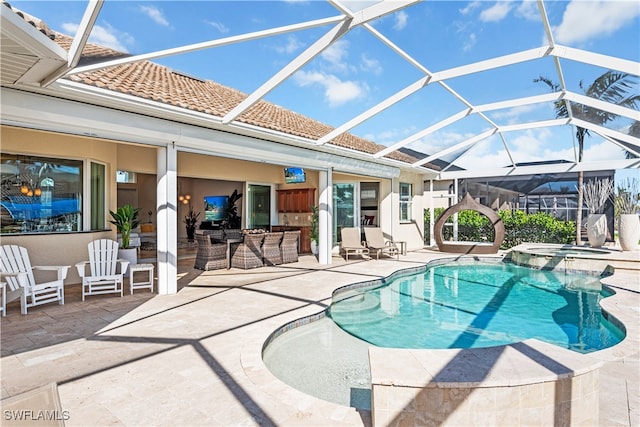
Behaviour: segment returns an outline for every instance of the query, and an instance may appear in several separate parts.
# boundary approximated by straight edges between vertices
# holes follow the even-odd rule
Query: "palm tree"
[[[586,96],[629,108],[634,107],[640,100],[640,95],[633,90],[633,84],[636,77],[630,74],[609,70],[596,79],[586,89],[581,81],[579,86]],[[558,99],[554,106],[557,119],[569,117],[567,105],[570,105],[572,117],[579,118],[597,125],[602,125],[617,118],[616,114],[589,106]],[[576,242],[579,246],[582,242],[581,234],[583,197],[582,190],[584,178],[584,171],[578,171],[578,194],[576,222]],[[586,136],[590,136],[589,130],[576,125],[576,137],[578,144],[578,163],[583,161],[584,141]],[[541,76],[533,81],[545,83],[554,92],[562,91],[562,87],[547,78]]]

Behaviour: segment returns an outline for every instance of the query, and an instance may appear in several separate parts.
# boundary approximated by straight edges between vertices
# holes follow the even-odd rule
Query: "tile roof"
[[[7,7],[23,19],[28,23],[37,29],[46,36],[52,40],[56,39],[55,38],[55,34],[43,21],[24,12],[11,6],[11,4],[5,1],[2,1],[2,5]]]
[[[249,95],[242,92],[209,80],[201,80],[175,71],[147,60],[72,75],[64,78],[77,82],[167,104],[222,118]],[[300,137],[316,140],[333,130],[332,127],[267,101],[261,100],[236,119],[240,122]],[[378,152],[387,147],[345,132],[331,141],[331,145],[371,154]],[[94,63],[129,55],[109,48],[87,43],[84,49],[79,65]],[[408,163],[416,162],[418,158],[406,153],[395,151],[384,157]],[[55,42],[68,51],[71,45],[72,37],[56,33]],[[424,166],[440,171],[438,166],[431,164]]]

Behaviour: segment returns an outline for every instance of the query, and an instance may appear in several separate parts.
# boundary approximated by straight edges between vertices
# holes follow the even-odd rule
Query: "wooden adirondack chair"
[[[123,276],[129,264],[129,261],[118,259],[118,242],[108,239],[99,239],[88,243],[89,261],[77,263],[76,266],[78,273],[82,279],[82,300],[84,301],[86,295],[94,295],[112,293],[120,293],[121,298],[123,294]],[[88,275],[85,268],[88,264],[90,272]],[[118,265],[121,265],[118,272]]]
[[[47,303],[57,301],[60,305],[64,305],[64,280],[70,266],[32,266],[26,248],[15,245],[2,245],[0,249],[0,272],[7,284],[6,303],[21,298],[21,314],[27,314],[28,308]],[[57,279],[52,281],[36,283],[32,270],[44,270],[57,271]],[[6,315],[5,309],[2,316]]]

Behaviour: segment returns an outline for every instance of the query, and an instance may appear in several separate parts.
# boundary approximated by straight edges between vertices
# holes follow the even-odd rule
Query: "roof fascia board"
[[[476,170],[449,171],[438,174],[438,180],[447,180],[471,178],[492,177],[502,177],[557,173],[562,173],[598,171],[621,169],[640,168],[640,159],[635,159],[630,159],[610,160],[594,162],[583,162],[579,164],[571,163],[564,163],[545,165],[537,165],[513,167],[499,168]]]
[[[206,154],[230,158],[277,164],[301,164],[310,168],[323,169],[339,167],[344,172],[387,178],[397,177],[400,173],[400,168],[305,148],[292,146],[253,137],[176,122],[103,107],[26,92],[6,88],[2,88],[1,93],[3,101],[2,124],[92,137],[110,140],[158,146],[164,146],[174,143],[182,150],[194,150]]]
[[[135,114],[142,114],[206,128],[245,135],[274,142],[308,149],[311,145],[313,150],[356,159],[367,162],[372,162],[415,172],[415,168],[407,163],[392,159],[374,159],[371,154],[332,145],[316,147],[314,140],[240,122],[235,122],[228,124],[222,124],[219,117],[166,104],[155,101],[90,86],[68,80],[60,80],[48,88],[45,94],[58,97],[121,110],[125,109]],[[437,172],[425,167],[424,173],[434,173]]]

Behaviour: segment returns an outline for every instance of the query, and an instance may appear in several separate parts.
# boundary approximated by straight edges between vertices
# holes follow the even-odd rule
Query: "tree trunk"
[[[583,190],[584,172],[579,170],[578,175],[578,195],[576,217],[576,244],[581,246],[582,242],[582,217],[583,195]]]

